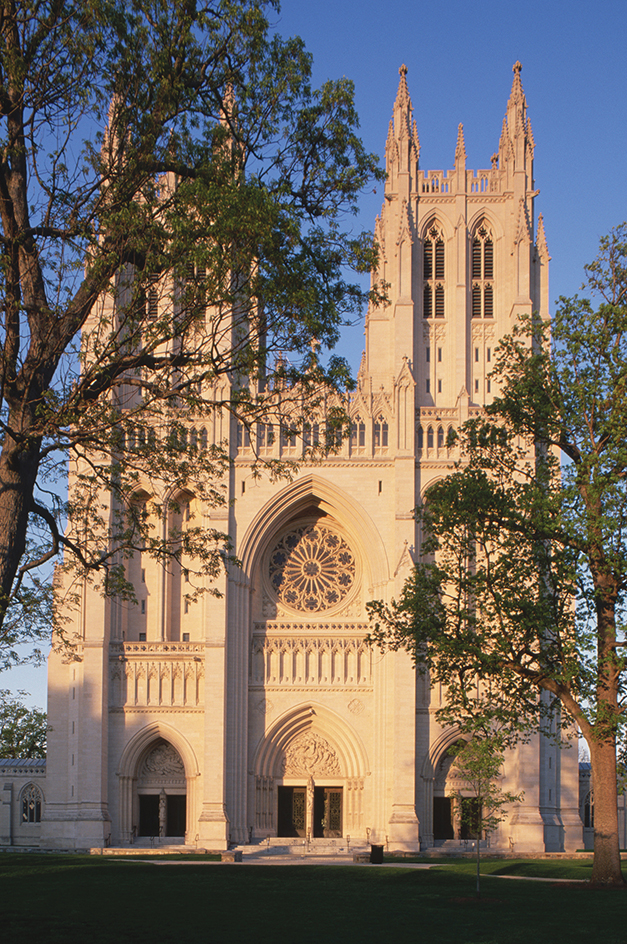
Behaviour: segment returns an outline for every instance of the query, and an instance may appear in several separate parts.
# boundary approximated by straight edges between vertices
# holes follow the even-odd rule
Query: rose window
[[[271,586],[280,602],[300,611],[309,612],[320,612],[331,608],[342,602],[354,585],[356,572],[355,557],[345,540],[338,534],[323,525],[307,524],[291,529],[281,537],[272,550],[269,560],[269,576]]]

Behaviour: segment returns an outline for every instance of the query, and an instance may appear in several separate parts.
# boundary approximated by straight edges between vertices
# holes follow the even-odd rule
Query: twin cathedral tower
[[[40,841],[44,847],[77,848],[123,844],[151,836],[213,850],[269,836],[387,843],[390,849],[414,851],[460,835],[451,794],[458,786],[449,750],[460,734],[436,722],[441,694],[415,673],[407,652],[382,653],[366,645],[368,600],[398,598],[422,540],[412,512],[431,483],[446,474],[457,454],[447,435],[492,400],[490,373],[496,344],[522,314],[548,316],[548,254],[542,220],[534,213],[533,136],[517,62],[498,147],[485,169],[468,170],[462,125],[459,129],[452,171],[420,170],[420,145],[403,66],[385,147],[386,195],[374,231],[381,251],[377,278],[387,283],[389,304],[367,311],[365,348],[351,405],[352,431],[337,453],[312,466],[302,465],[291,482],[250,477],[251,450],[246,438],[224,420],[233,458],[229,502],[216,513],[192,497],[195,518],[230,535],[241,566],[222,578],[220,598],[205,594],[188,610],[177,581],[152,562],[129,561],[138,603],[104,598],[88,588],[72,624],[80,639],[79,659],[68,664],[53,652],[49,668],[49,746],[46,775],[38,781],[41,803]],[[538,736],[507,755],[502,788],[525,794],[492,837],[492,846],[522,852],[581,848],[577,750],[562,751]],[[278,436],[260,444],[267,456],[298,458],[298,440]]]

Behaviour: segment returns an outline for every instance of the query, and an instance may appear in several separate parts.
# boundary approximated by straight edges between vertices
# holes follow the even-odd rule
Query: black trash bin
[[[371,845],[370,860],[370,864],[382,864],[383,862],[384,845]]]

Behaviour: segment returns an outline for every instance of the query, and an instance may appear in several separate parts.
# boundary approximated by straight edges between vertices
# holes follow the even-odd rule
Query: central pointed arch
[[[308,733],[315,734],[325,739],[336,754],[341,776],[347,779],[362,778],[368,775],[368,764],[365,750],[360,738],[340,716],[323,705],[308,702],[293,708],[280,717],[271,727],[258,747],[253,763],[253,771],[256,776],[277,778],[282,776],[281,765],[287,748],[300,737]]]
[[[331,516],[355,541],[364,551],[370,584],[375,587],[385,583],[391,577],[388,558],[383,541],[373,521],[362,506],[347,493],[320,476],[309,474],[291,483],[263,506],[254,518],[243,537],[238,553],[244,572],[250,577],[265,546],[270,529],[275,533],[301,514],[310,513],[313,508]]]

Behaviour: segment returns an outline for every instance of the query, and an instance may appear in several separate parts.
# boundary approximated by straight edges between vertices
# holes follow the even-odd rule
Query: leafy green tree
[[[20,643],[49,635],[52,591],[38,571],[62,552],[80,576],[95,576],[106,592],[126,591],[124,561],[138,547],[162,560],[183,555],[209,578],[218,572],[229,544],[226,535],[191,527],[183,534],[158,535],[136,494],[140,480],[154,483],[153,495],[186,485],[208,504],[224,503],[223,479],[231,458],[226,443],[237,422],[253,435],[256,423],[288,423],[297,432],[318,409],[329,426],[343,420],[340,391],[351,379],[342,359],[318,357],[318,348],[330,349],[368,294],[346,278],[348,270],[367,271],[375,255],[370,238],[349,229],[358,194],[381,173],[358,139],[352,85],[346,78],[314,90],[310,84],[311,60],[299,38],[284,41],[270,31],[268,18],[279,10],[273,0],[0,0],[0,274],[3,298],[0,338],[0,663],[18,660]],[[56,497],[70,457],[76,483],[68,504]],[[202,424],[221,416],[224,434],[206,443]],[[275,475],[285,466],[269,463]]]
[[[476,895],[480,898],[480,843],[485,834],[496,829],[506,814],[506,808],[522,799],[522,795],[500,790],[499,780],[504,762],[504,738],[497,733],[489,732],[485,735],[476,731],[471,740],[461,740],[448,751],[455,757],[456,778],[464,782],[466,788],[452,792],[451,797],[457,801],[461,822],[465,823],[476,837]]]
[[[495,376],[500,394],[482,416],[461,430],[464,459],[451,475],[429,490],[426,506],[419,510],[426,529],[425,554],[396,604],[373,604],[374,637],[385,644],[409,647],[434,680],[447,686],[447,716],[472,726],[473,719],[492,720],[522,734],[556,716],[578,725],[589,744],[594,790],[594,883],[622,884],[617,823],[616,745],[625,710],[625,598],[627,583],[627,223],[602,238],[597,259],[586,267],[586,287],[592,298],[561,298],[550,325],[531,320],[501,342]]]
[[[46,754],[47,731],[48,729],[46,713],[37,709],[29,709],[21,700],[29,694],[23,691],[17,693],[19,697],[15,697],[9,690],[4,689],[0,691],[0,758],[44,758]]]

